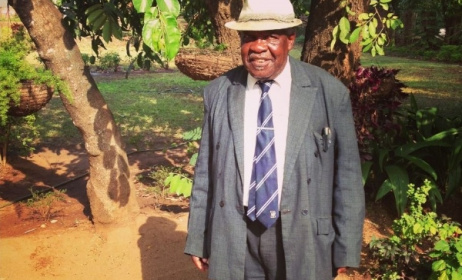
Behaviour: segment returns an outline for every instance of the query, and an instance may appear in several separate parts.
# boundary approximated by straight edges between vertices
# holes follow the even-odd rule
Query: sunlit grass
[[[155,142],[157,137],[174,138],[180,138],[183,132],[201,125],[203,108],[201,95],[203,88],[207,83],[194,81],[179,72],[169,72],[167,73],[154,73],[139,75],[132,75],[126,80],[122,74],[119,79],[105,75],[95,75],[98,86],[114,116],[116,122],[125,141],[138,148],[148,148]],[[57,141],[70,144],[82,141],[80,135],[73,125],[71,120],[58,97],[54,97],[50,103],[40,112],[39,125],[42,139],[39,141],[43,143]]]
[[[374,65],[380,67],[391,68],[400,70],[396,78],[406,85],[405,92],[414,94],[417,100],[419,107],[437,107],[442,114],[449,117],[462,116],[462,65],[451,64],[387,56],[379,56],[373,57],[364,53],[362,57],[362,65],[367,66]]]

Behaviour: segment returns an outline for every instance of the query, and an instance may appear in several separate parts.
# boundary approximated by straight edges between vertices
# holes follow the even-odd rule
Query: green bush
[[[378,190],[374,189],[376,201],[393,192],[398,215],[402,214],[407,203],[407,187],[410,182],[417,182],[421,184],[424,180],[428,180],[433,188],[430,192],[430,200],[433,208],[436,208],[436,204],[443,201],[441,193],[449,196],[461,188],[462,184],[462,118],[446,118],[439,115],[437,108],[430,108],[418,109],[415,97],[411,96],[411,108],[407,110],[402,110],[395,116],[395,123],[399,124],[399,130],[383,133],[381,141],[371,143],[373,160],[363,162],[363,168],[364,180],[368,186],[380,186]]]
[[[437,51],[430,50],[426,50],[422,52],[422,55],[423,59],[428,60],[434,60],[438,53]]]
[[[462,62],[462,46],[454,45],[446,45],[441,47],[436,56],[437,60],[442,61],[456,63]]]
[[[42,220],[47,221],[51,219],[57,213],[56,206],[57,201],[64,201],[65,199],[64,195],[67,191],[65,189],[61,190],[57,190],[53,189],[50,191],[45,192],[35,191],[32,189],[30,189],[31,194],[31,198],[28,199],[26,203],[27,206],[32,209],[33,214],[39,215]]]
[[[424,207],[432,187],[430,181],[426,180],[419,189],[410,183],[406,194],[409,202],[408,210],[401,217],[392,223],[393,235],[387,238],[379,239],[373,239],[370,244],[371,254],[371,259],[374,264],[371,273],[375,279],[462,279],[462,240],[460,236],[462,232],[460,225],[447,219],[439,218],[435,212],[425,212]]]
[[[100,57],[100,68],[105,71],[112,69],[116,72],[120,64],[121,59],[118,53],[114,52],[109,52]]]

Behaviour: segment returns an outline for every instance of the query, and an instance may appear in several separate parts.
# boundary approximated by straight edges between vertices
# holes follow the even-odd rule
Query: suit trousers
[[[273,226],[267,229],[258,221],[252,221],[247,218],[247,247],[245,261],[245,280],[284,280],[286,277],[284,253],[283,249],[282,238],[281,220],[280,217]]]

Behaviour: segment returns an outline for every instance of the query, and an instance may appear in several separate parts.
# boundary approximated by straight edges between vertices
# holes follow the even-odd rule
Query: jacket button
[[[305,216],[308,215],[308,210],[304,209],[306,210],[302,210],[301,213],[301,214]]]
[[[216,149],[217,151],[220,147],[220,143],[217,143],[216,145]]]
[[[219,205],[221,206],[219,207],[224,207],[225,203],[223,200],[221,201],[220,201]]]
[[[315,157],[317,158],[319,156],[319,152],[317,150],[314,154]]]
[[[308,186],[311,182],[311,178],[308,178],[307,181]]]

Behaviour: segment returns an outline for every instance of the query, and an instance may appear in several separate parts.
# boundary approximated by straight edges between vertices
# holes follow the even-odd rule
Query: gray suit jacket
[[[290,58],[292,79],[289,122],[282,194],[280,206],[283,242],[288,280],[310,279],[314,280],[331,279],[334,267],[354,267],[359,265],[364,215],[364,195],[361,177],[360,163],[348,90],[337,80],[320,68]],[[209,278],[214,279],[243,280],[246,246],[246,228],[244,208],[242,204],[243,186],[243,140],[244,100],[247,72],[243,67],[238,67],[211,82],[204,91],[204,102],[205,110],[202,136],[198,160],[196,165],[185,253],[209,259]],[[331,132],[326,137],[324,132],[327,126]]]

